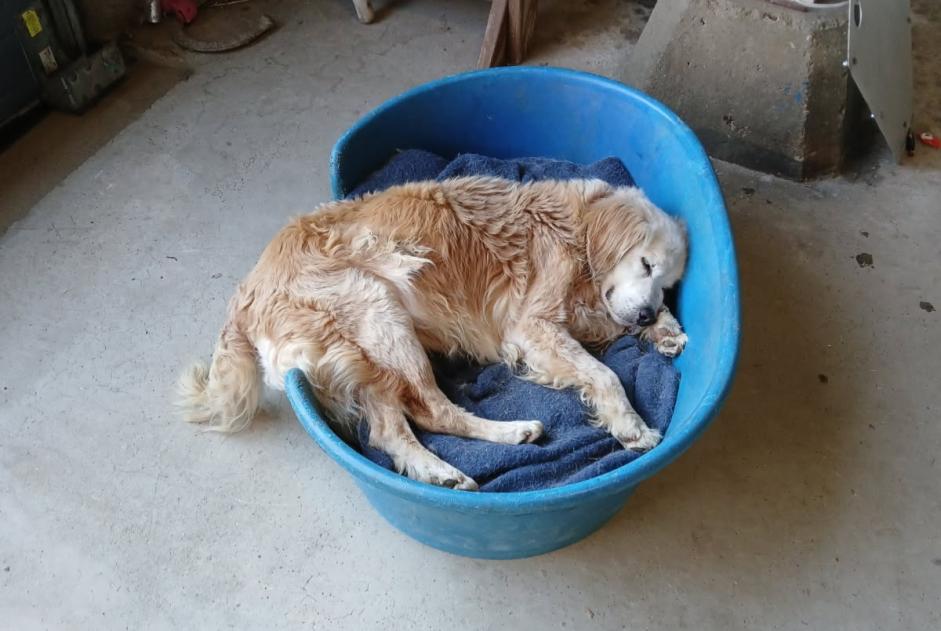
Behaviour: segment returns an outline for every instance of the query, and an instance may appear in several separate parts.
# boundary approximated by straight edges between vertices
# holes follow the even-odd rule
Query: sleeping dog
[[[217,431],[238,431],[248,426],[257,410],[260,394],[259,363],[267,385],[283,390],[286,372],[300,367],[313,386],[316,396],[336,423],[369,422],[371,445],[388,453],[398,470],[417,480],[458,489],[475,490],[477,483],[421,446],[406,419],[426,430],[509,444],[532,442],[541,437],[542,424],[532,420],[501,422],[479,418],[450,402],[436,385],[427,353],[462,354],[480,362],[506,361],[528,379],[555,388],[575,387],[593,411],[595,424],[608,430],[626,449],[649,450],[662,438],[634,412],[616,375],[582,347],[603,345],[627,333],[649,339],[660,352],[673,357],[682,351],[688,339],[663,302],[663,291],[680,280],[686,261],[685,227],[651,203],[638,188],[614,188],[599,180],[547,181],[523,184],[490,177],[465,177],[442,181],[407,184],[356,199],[332,202],[292,222],[274,238],[232,299],[210,366],[198,362],[183,374],[179,383],[180,401],[187,421],[208,423]]]

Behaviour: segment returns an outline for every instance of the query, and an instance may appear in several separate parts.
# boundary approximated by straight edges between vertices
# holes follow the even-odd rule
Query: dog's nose
[[[653,323],[655,319],[655,313],[653,309],[649,307],[645,307],[639,311],[637,318],[637,324],[641,326],[645,326],[649,325]]]

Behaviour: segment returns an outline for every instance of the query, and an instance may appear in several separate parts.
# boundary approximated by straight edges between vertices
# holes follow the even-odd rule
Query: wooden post
[[[492,0],[491,7],[480,53],[477,68],[487,68],[501,65],[505,57],[506,39],[507,4],[509,0]]]
[[[523,62],[534,27],[536,12],[536,0],[509,0],[508,7],[508,55],[512,64],[516,65]]]
[[[519,64],[523,62],[534,29],[537,5],[537,0],[493,0],[477,66],[481,68],[493,67],[504,63]]]

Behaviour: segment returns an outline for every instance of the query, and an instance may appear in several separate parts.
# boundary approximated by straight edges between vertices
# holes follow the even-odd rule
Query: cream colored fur
[[[390,455],[398,469],[414,479],[461,489],[476,489],[475,482],[419,445],[406,418],[425,430],[512,444],[534,441],[543,433],[538,421],[497,422],[479,418],[451,403],[435,385],[427,352],[464,354],[482,362],[506,361],[534,381],[557,388],[575,387],[595,412],[595,423],[609,430],[628,449],[647,450],[661,439],[634,412],[616,376],[581,346],[606,344],[626,332],[641,333],[669,356],[680,353],[687,340],[675,319],[662,305],[662,290],[678,281],[685,265],[686,245],[683,227],[648,201],[638,189],[616,189],[598,180],[552,181],[522,185],[495,178],[477,177],[403,185],[355,200],[333,202],[292,222],[275,237],[232,299],[210,368],[198,363],[180,377],[180,401],[186,418],[222,432],[247,428],[258,407],[261,383],[259,365],[269,386],[282,390],[285,373],[296,366],[306,374],[334,421],[352,423],[365,416],[370,426],[370,442]]]

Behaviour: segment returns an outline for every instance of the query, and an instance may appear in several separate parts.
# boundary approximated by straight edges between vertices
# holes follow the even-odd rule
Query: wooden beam
[[[534,28],[536,15],[536,0],[508,0],[508,55],[511,63],[515,65],[523,63]]]
[[[501,65],[506,58],[507,36],[508,0],[493,0],[477,65],[478,68],[487,68]]]

